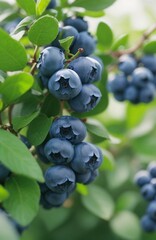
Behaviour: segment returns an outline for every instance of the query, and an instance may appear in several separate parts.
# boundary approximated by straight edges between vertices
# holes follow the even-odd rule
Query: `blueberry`
[[[149,201],[153,200],[156,194],[156,192],[154,186],[150,183],[145,185],[141,188],[141,193],[145,200]]]
[[[44,88],[48,88],[48,84],[50,77],[47,77],[43,75],[39,72],[38,75],[39,81],[40,79],[41,87]]]
[[[54,95],[57,98],[63,100],[67,100],[71,99],[75,97],[80,93],[82,86],[81,81],[77,73],[72,70],[68,69],[62,69],[57,72],[51,77],[49,81],[48,86],[50,93]]]
[[[48,77],[50,77],[57,71],[63,68],[64,67],[65,57],[63,51],[58,48],[54,47],[47,47],[41,52],[38,64],[39,72],[40,70],[41,75]]]
[[[55,166],[53,166],[47,169],[45,175],[45,181],[48,188],[57,193],[63,193],[72,191],[75,187],[75,175],[73,171],[69,168],[65,166],[59,165]]]
[[[58,207],[62,205],[67,198],[67,193],[58,193],[51,191],[49,191],[45,193],[44,197],[45,201],[51,205],[51,207]]]
[[[152,178],[156,178],[156,162],[151,162],[148,167],[148,171],[150,174]]]
[[[51,9],[55,8],[57,4],[56,5],[56,0],[51,0],[47,7],[47,9]]]
[[[77,30],[75,30],[77,29],[71,26],[66,26],[64,27],[63,27],[61,32],[60,35],[61,40],[62,39],[66,38],[70,36],[73,36],[74,38],[73,43],[79,36],[79,34]]]
[[[23,135],[20,135],[20,140],[25,144],[28,149],[32,148],[31,147],[31,144],[28,139],[28,138]]]
[[[97,169],[93,171],[88,171],[85,173],[76,173],[75,171],[76,178],[76,182],[85,184],[89,184],[89,183],[93,182],[98,175],[98,171]]]
[[[64,24],[65,26],[69,25],[72,26],[77,29],[78,32],[87,31],[88,29],[88,25],[87,21],[86,21],[81,17],[74,17],[72,18],[70,17],[64,20]]]
[[[140,60],[143,65],[154,73],[156,73],[156,55],[145,55],[140,59],[142,60]]]
[[[120,102],[125,101],[125,96],[124,91],[119,91],[121,92],[115,92],[114,94],[114,98],[118,101]]]
[[[77,118],[70,116],[63,116],[54,120],[51,127],[50,132],[51,137],[55,137],[65,139],[75,144],[82,142],[86,136],[86,127],[83,123],[82,121]]]
[[[50,163],[50,162],[46,156],[44,152],[44,150],[45,144],[42,144],[36,147],[36,152],[40,160],[46,164]]]
[[[141,225],[144,231],[147,232],[154,232],[156,228],[156,224],[155,221],[154,221],[147,215],[145,215],[141,220]]]
[[[136,87],[136,86],[131,85],[129,86],[125,89],[124,97],[126,101],[127,100],[133,103],[138,103],[139,101],[139,91]]]
[[[155,90],[156,92],[155,85],[153,83],[149,83],[145,86],[147,87],[142,88],[140,91],[140,97],[139,95],[140,102],[147,103],[151,102],[154,98],[155,96]]]
[[[82,83],[91,83],[97,81],[101,79],[102,70],[102,66],[99,63],[99,62],[92,58],[88,57],[80,57],[74,60],[69,63],[68,68],[73,70],[78,74],[80,78]]]
[[[50,162],[57,164],[66,164],[70,162],[73,158],[74,154],[74,149],[72,145],[69,141],[62,139],[56,138],[52,138],[52,139],[48,141],[45,145],[44,150],[45,155]]]
[[[154,187],[156,191],[156,178],[152,178],[154,179],[151,179],[151,183]]]
[[[135,176],[134,181],[137,186],[142,187],[147,184],[150,183],[151,179],[150,175],[149,175],[148,171],[142,170],[143,171],[139,171]]]
[[[89,171],[93,171],[98,168],[101,164],[103,159],[102,155],[101,150],[97,148],[97,147],[92,144],[84,142],[81,143],[76,145],[75,148],[75,154],[73,159],[71,163],[71,166],[74,171],[81,174]]]
[[[124,55],[120,57],[119,60],[119,69],[123,72],[125,73],[123,74],[129,75],[134,71],[137,65],[136,61],[133,57],[126,55]]]
[[[151,218],[156,221],[156,200],[151,202],[150,202],[147,209],[147,213],[149,216]]]
[[[102,72],[104,69],[104,64],[101,58],[97,56],[93,55],[91,55],[90,58],[95,59],[97,61],[98,61],[102,68]]]
[[[107,87],[109,92],[118,93],[123,93],[128,85],[128,81],[126,77],[127,76],[125,76],[122,74],[118,74],[114,76],[113,76],[108,83]]]
[[[79,48],[83,48],[84,51],[79,55],[83,56],[87,56],[92,54],[95,50],[96,46],[96,42],[94,38],[87,32],[84,31],[84,32],[79,33],[79,37],[77,38],[75,42],[71,48],[71,50],[70,48],[72,54],[76,54]]]
[[[146,87],[147,84],[154,81],[154,77],[151,71],[146,68],[142,67],[138,67],[140,68],[137,68],[133,71],[132,76],[132,83],[138,87]]]
[[[8,177],[10,173],[9,169],[8,169],[2,164],[0,164],[0,182],[1,182],[5,181],[7,177]]]
[[[97,87],[92,84],[86,84],[82,86],[82,89],[80,93],[76,97],[72,99],[68,102],[72,110],[74,110],[76,112],[87,112],[95,108],[99,102],[102,96],[100,91]]]

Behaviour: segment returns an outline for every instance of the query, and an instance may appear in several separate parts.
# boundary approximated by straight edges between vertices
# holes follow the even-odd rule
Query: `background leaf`
[[[78,0],[74,1],[71,5],[72,6],[81,7],[91,11],[98,11],[106,8],[112,5],[115,1],[116,0],[100,0],[94,1],[96,0]]]
[[[40,15],[45,11],[47,7],[51,0],[39,0],[37,1],[36,10],[37,14]]]
[[[35,15],[36,13],[36,5],[34,0],[25,0],[27,1],[20,0],[16,0],[20,7],[24,9],[27,13],[29,15]]]
[[[99,43],[102,47],[102,48],[106,49],[110,47],[111,47],[113,40],[113,33],[111,29],[108,24],[104,23],[105,22],[100,22],[98,26],[97,31],[98,45]]]
[[[92,186],[88,186],[88,195],[86,196],[82,196],[82,202],[85,207],[91,212],[100,218],[104,219],[105,220],[109,220],[111,217],[113,213],[114,209],[114,205],[113,201],[111,197],[104,189],[100,187],[95,185],[90,185]]]

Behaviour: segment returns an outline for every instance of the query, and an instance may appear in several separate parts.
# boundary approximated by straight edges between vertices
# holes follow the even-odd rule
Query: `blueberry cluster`
[[[98,169],[102,162],[103,157],[100,149],[90,143],[84,142],[83,141],[86,136],[86,128],[83,122],[75,117],[69,116],[62,116],[55,119],[52,124],[50,130],[48,138],[44,142],[44,143],[37,147],[37,151],[40,159],[44,161],[44,163],[49,163],[54,164],[46,170],[45,175],[45,184],[40,184],[41,194],[41,204],[43,207],[48,209],[53,207],[57,207],[61,206],[64,202],[75,189],[76,187],[76,183],[88,184],[94,180],[98,174]]]
[[[77,58],[73,60],[68,63],[65,69],[65,58],[64,54],[62,50],[56,47],[46,47],[41,53],[38,64],[39,72],[40,77],[42,81],[44,87],[48,88],[49,92],[53,95],[60,100],[66,100],[73,111],[82,113],[83,112],[87,112],[91,110],[96,107],[99,102],[101,98],[101,93],[99,89],[95,85],[91,84],[100,80],[102,72],[102,67],[100,63],[95,59],[91,57],[86,57],[82,56]]]
[[[92,54],[95,50],[96,46],[96,41],[92,35],[88,31],[88,23],[81,17],[68,17],[70,18],[66,18],[63,23],[64,26],[59,28],[59,33],[55,40],[51,43],[51,46],[54,46],[59,48],[62,49],[62,48],[59,42],[60,39],[63,39],[71,36],[74,37],[73,41],[70,47],[70,51],[72,54],[76,54],[79,48],[81,48],[84,50],[81,54],[81,56],[88,56]]]
[[[142,217],[141,221],[141,225],[145,232],[152,232],[156,231],[156,162],[151,162],[153,163],[150,163],[147,169],[148,170],[143,170],[138,172],[135,177],[135,181],[136,185],[140,188],[141,193],[144,199],[149,202],[146,212],[146,214]]]
[[[119,67],[119,73],[112,77],[108,83],[108,91],[112,92],[114,96],[115,99],[119,101],[124,101],[126,100],[134,104],[143,103],[148,103],[152,101],[154,99],[156,90],[156,55],[145,55],[141,58],[137,60],[134,56],[124,55],[119,58],[118,69]]]

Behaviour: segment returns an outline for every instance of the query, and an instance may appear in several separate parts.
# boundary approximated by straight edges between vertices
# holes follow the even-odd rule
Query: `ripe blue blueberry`
[[[6,181],[5,180],[8,176],[10,172],[3,164],[0,164],[0,182]]]
[[[99,63],[99,62],[92,58],[88,57],[80,57],[74,60],[69,63],[68,68],[74,70],[79,76],[83,84],[87,83],[91,83],[97,81],[101,79],[102,70],[102,66]]]
[[[20,140],[25,144],[28,149],[32,148],[31,147],[31,145],[28,139],[28,138],[23,135],[20,135]]]
[[[88,171],[85,173],[76,173],[75,171],[76,178],[76,182],[84,184],[88,184],[94,181],[95,179],[98,175],[99,173],[97,168],[96,170],[92,171]]]
[[[54,120],[51,127],[50,132],[51,137],[55,137],[65,139],[75,144],[82,142],[86,136],[86,127],[83,123],[82,121],[77,118],[70,116],[63,116]]]
[[[124,94],[125,100],[127,100],[133,103],[138,103],[139,101],[139,91],[136,87],[136,86],[131,85],[129,86],[125,89],[125,93]]]
[[[132,83],[138,87],[146,87],[147,84],[154,81],[154,77],[152,73],[149,69],[143,67],[139,67],[135,69],[132,74]]]
[[[113,76],[108,83],[108,87],[107,85],[108,91],[115,93],[123,93],[128,85],[128,81],[125,75],[121,74],[116,74],[118,75]]]
[[[50,162],[45,155],[44,150],[45,144],[42,143],[42,144],[36,147],[36,152],[40,160],[46,164],[50,163]]]
[[[77,29],[78,32],[87,31],[88,29],[88,25],[87,21],[86,21],[81,17],[72,17],[74,18],[68,17],[70,18],[66,18],[64,21],[64,25],[66,26],[68,25],[72,26]]]
[[[124,91],[120,91],[122,92],[114,92],[114,98],[118,101],[120,102],[125,101],[125,96]]]
[[[48,88],[48,84],[50,77],[47,77],[41,74],[41,72],[38,73],[38,78],[40,79],[41,87],[46,88]]]
[[[150,201],[154,199],[156,192],[156,191],[154,187],[151,183],[144,185],[141,189],[141,193],[143,197],[145,200]]]
[[[154,186],[154,187],[156,191],[156,178],[152,178],[150,183]]]
[[[101,94],[100,90],[95,86],[92,84],[84,84],[80,93],[74,98],[68,101],[69,104],[72,110],[74,110],[76,112],[86,112],[90,111],[96,107],[100,100],[102,95]]]
[[[148,215],[145,215],[141,220],[141,225],[144,231],[147,232],[151,232],[155,231],[156,227],[156,225],[155,221],[151,219]]]
[[[103,159],[102,155],[101,150],[97,148],[97,147],[92,144],[84,142],[81,143],[76,145],[75,148],[75,152],[74,157],[71,163],[71,166],[74,171],[81,174],[89,171],[93,171],[98,168],[101,164]]]
[[[141,62],[143,65],[154,73],[156,73],[156,55],[152,55],[148,54],[150,55],[145,55],[141,58]]]
[[[88,32],[84,31],[79,33],[79,37],[77,38],[75,42],[71,48],[71,53],[76,54],[79,48],[83,48],[84,51],[79,55],[83,56],[87,56],[92,54],[95,50],[96,46],[96,42],[95,40]]]
[[[150,217],[151,218],[156,221],[156,200],[151,202],[150,202],[147,209],[147,213]]]
[[[97,56],[93,55],[91,55],[90,58],[95,59],[97,61],[98,61],[102,68],[102,72],[104,69],[104,64],[101,58]]]
[[[147,87],[145,87],[140,90],[140,94],[139,98],[141,102],[148,103],[152,101],[154,99],[156,90],[155,87],[156,86],[152,83],[149,83],[145,86]]]
[[[152,178],[156,178],[156,162],[151,162],[148,167],[148,171]]]
[[[149,175],[148,171],[144,170],[140,171],[135,175],[134,181],[137,186],[142,187],[147,184],[150,183],[151,179],[150,175]]]
[[[65,166],[61,165],[56,165],[58,166],[53,166],[47,169],[45,173],[45,181],[48,188],[57,193],[63,193],[72,191],[75,187],[75,174],[72,169],[69,168]]]
[[[74,149],[71,143],[65,139],[53,138],[52,139],[48,141],[45,145],[44,150],[45,155],[50,162],[57,164],[66,164],[70,162],[73,158],[74,154]]]
[[[51,9],[55,8],[57,4],[56,5],[56,0],[51,0],[47,7],[47,9]]]
[[[64,69],[57,71],[50,79],[48,85],[49,90],[51,94],[55,96],[57,98],[63,100],[67,100],[71,99],[75,97],[80,93],[82,86],[81,81],[77,73],[72,70],[68,69]]]
[[[123,74],[129,75],[134,71],[137,65],[136,60],[132,57],[128,55],[124,55],[120,57],[119,60],[119,69],[123,72],[125,73]]]
[[[46,192],[44,196],[45,201],[51,205],[51,207],[60,207],[64,202],[67,198],[67,193],[60,193],[62,194],[54,192],[50,190],[51,191]]]
[[[41,75],[48,77],[50,77],[57,71],[63,68],[64,67],[65,57],[63,51],[58,48],[54,47],[46,47],[41,53],[38,64],[38,67],[40,71]]]

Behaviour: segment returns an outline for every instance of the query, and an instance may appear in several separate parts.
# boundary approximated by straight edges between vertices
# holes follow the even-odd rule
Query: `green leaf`
[[[107,139],[109,139],[109,135],[108,132],[104,126],[98,121],[92,119],[88,119],[86,125],[88,132],[89,132],[96,136],[100,137],[106,140]]]
[[[38,19],[33,23],[28,32],[28,36],[30,41],[35,44],[39,46],[43,46],[51,43],[57,36],[59,30],[58,26],[58,22],[57,19],[49,15],[44,15],[46,16],[43,16]]]
[[[123,49],[126,47],[127,47],[128,42],[129,38],[129,35],[128,34],[124,34],[122,35],[114,42],[112,47],[112,51]]]
[[[118,198],[116,202],[116,209],[117,211],[130,210],[132,211],[139,203],[141,197],[139,192],[129,191],[125,191],[127,192],[122,193]]]
[[[111,224],[110,223],[113,232],[122,239],[127,240],[135,239],[140,239],[141,231],[140,224],[139,220],[136,215],[132,213],[127,211],[123,211],[118,214],[112,219]]]
[[[81,17],[85,16],[83,17],[87,16],[89,17],[96,18],[103,17],[105,14],[103,10],[95,11],[97,12],[93,11],[87,11],[87,10],[83,12],[79,12],[78,15],[79,16],[83,16]]]
[[[16,100],[25,93],[32,87],[34,80],[32,76],[28,73],[23,72],[11,76],[6,79],[1,85],[0,90],[0,94],[2,94],[2,99],[4,103],[6,106],[13,103]]]
[[[46,9],[51,0],[38,0],[37,2],[36,9],[37,15],[42,15],[42,14]]]
[[[41,182],[45,181],[44,180],[42,172],[40,168],[35,159],[24,144],[15,136],[9,132],[8,132],[4,130],[0,129],[0,162],[1,162],[9,169],[13,172],[19,174],[35,179]]]
[[[82,195],[86,195],[84,196],[88,195],[88,189],[86,185],[81,184],[77,183],[76,191]]]
[[[60,44],[63,49],[65,49],[65,51],[69,52],[69,49],[74,39],[74,37],[72,36],[70,36],[64,39],[59,40]]]
[[[40,194],[39,186],[38,185],[35,181],[22,176],[13,176],[6,182],[5,186],[9,193],[10,193],[10,197],[5,201],[3,205],[4,207],[16,221],[22,225],[26,225],[30,223],[37,214],[39,206]]]
[[[111,152],[106,151],[108,150],[102,149],[101,148],[104,158],[104,160],[101,165],[100,168],[101,171],[105,170],[109,170],[110,171],[114,170],[115,166],[115,162],[114,157],[111,153]]]
[[[9,197],[9,193],[8,192],[4,187],[5,186],[0,185],[0,203],[7,199]]]
[[[111,47],[113,40],[113,33],[111,29],[108,24],[104,23],[105,22],[100,22],[98,26],[97,31],[98,44],[99,44],[105,49],[107,49]]]
[[[148,54],[152,54],[156,53],[156,40],[153,40],[149,42],[144,45],[143,49],[144,53]]]
[[[28,129],[27,136],[31,144],[35,145],[36,146],[42,143],[45,139],[49,131],[51,124],[51,119],[46,116],[47,115],[41,114],[31,122]]]
[[[88,186],[88,195],[86,196],[82,196],[82,202],[86,209],[87,209],[91,212],[98,217],[103,219],[105,220],[109,220],[111,217],[113,213],[114,209],[114,203],[110,195],[102,188],[98,186],[92,185],[93,186]]]
[[[51,231],[57,228],[67,221],[69,217],[70,213],[70,209],[69,208],[65,208],[61,207],[63,208],[58,208],[50,210],[46,211],[48,210],[41,209],[40,211],[40,215],[38,216],[40,216],[42,221],[45,225],[48,231]]]
[[[3,240],[19,240],[19,236],[12,223],[9,219],[6,214],[1,211],[0,214],[0,239]]]
[[[23,116],[18,116],[14,117],[12,122],[13,126],[13,127],[15,130],[16,131],[20,129],[25,127],[26,126],[31,122],[39,115],[39,111],[35,111],[37,112],[34,112],[31,114]]]
[[[94,11],[98,11],[106,8],[112,5],[115,1],[116,0],[97,0],[99,1],[91,0],[76,0],[70,5],[72,6],[81,7],[87,9],[85,10]]]
[[[10,37],[6,32],[1,29],[0,30],[0,69],[4,71],[14,71],[21,70],[26,66],[27,60],[27,55],[25,50],[23,46],[18,42]]]
[[[41,109],[41,112],[45,114],[47,117],[56,116],[60,113],[60,101],[52,95],[50,93],[45,99]]]
[[[21,0],[16,0],[20,7],[24,9],[27,13],[29,15],[35,15],[36,13],[36,5],[34,0],[25,0],[27,1]]]

